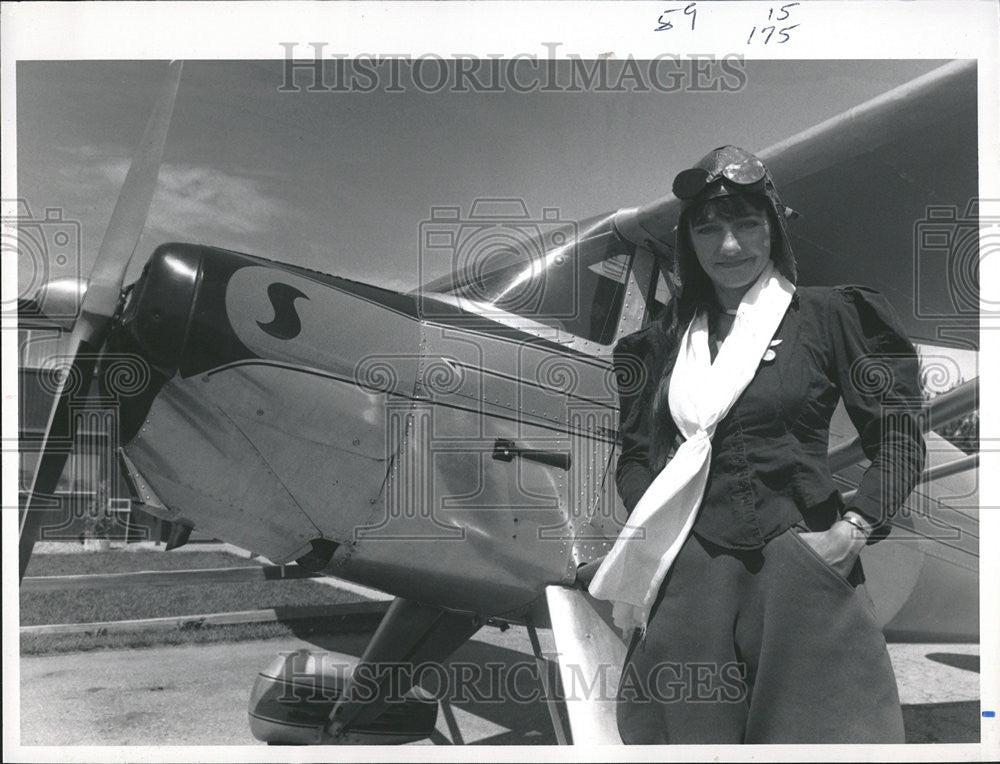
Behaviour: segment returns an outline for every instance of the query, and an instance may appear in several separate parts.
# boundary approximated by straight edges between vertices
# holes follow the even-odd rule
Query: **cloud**
[[[313,214],[287,199],[295,189],[289,177],[228,172],[210,166],[165,162],[160,167],[156,191],[128,278],[137,278],[145,258],[157,246],[168,241],[196,242],[271,258],[404,292],[416,287],[416,278],[373,263],[365,246],[339,235],[324,216]],[[59,147],[36,162],[32,169],[53,193],[45,194],[82,225],[84,273],[89,271],[129,167],[130,157],[121,148],[110,145]]]
[[[228,240],[247,240],[286,225],[300,214],[285,201],[268,192],[267,180],[232,173],[210,167],[165,162],[160,167],[157,186],[146,227],[146,233],[164,234],[171,239],[217,240],[222,233]],[[108,199],[113,204],[124,181],[131,160],[114,149],[96,146],[62,148],[55,171],[61,188]]]
[[[198,236],[224,229],[234,236],[250,236],[267,232],[294,213],[287,203],[268,194],[262,181],[205,167],[165,164],[161,168],[155,204],[149,223],[177,233],[183,231]]]

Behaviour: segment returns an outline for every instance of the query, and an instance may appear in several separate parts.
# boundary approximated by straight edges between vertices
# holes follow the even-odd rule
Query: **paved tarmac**
[[[258,743],[249,732],[247,713],[248,694],[259,670],[265,667],[278,652],[307,648],[359,655],[369,638],[365,633],[344,635],[222,644],[191,645],[25,657],[21,661],[21,740],[23,745],[245,745]],[[889,646],[904,706],[908,742],[979,742],[979,645],[944,645],[894,644]],[[471,699],[442,706],[435,733],[423,744],[556,744],[556,740],[545,704],[540,700],[518,703],[477,702]],[[506,632],[488,626],[457,652],[453,659],[477,663],[530,664],[533,660],[526,629],[513,627]],[[550,631],[539,630],[543,651],[553,650]]]

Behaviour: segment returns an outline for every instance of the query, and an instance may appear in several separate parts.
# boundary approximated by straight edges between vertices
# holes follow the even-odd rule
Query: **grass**
[[[22,625],[95,622],[251,610],[285,606],[322,605],[362,601],[362,597],[311,580],[165,586],[47,592],[23,592],[20,596],[20,621]],[[279,623],[252,624],[206,627],[196,630],[156,631],[104,634],[24,635],[21,639],[22,654],[31,654],[174,644],[262,639],[293,634],[292,627]],[[160,551],[112,551],[88,554],[37,554],[32,557],[26,576],[38,576],[137,571],[235,567],[259,564],[224,552],[189,552],[167,553]],[[301,635],[308,625],[297,624],[293,632]]]
[[[156,550],[133,551],[121,549],[114,549],[104,552],[59,554],[36,553],[32,556],[25,575],[32,576],[73,575],[128,572],[144,570],[184,570],[188,569],[240,567],[259,563],[224,552],[212,551],[186,551],[168,552]]]
[[[152,647],[156,646],[221,642],[246,641],[295,636],[293,630],[287,625],[280,623],[265,623],[207,627],[194,631],[188,630],[111,633],[98,635],[86,634],[25,634],[20,636],[21,655],[36,655],[86,651],[102,649],[118,649]]]

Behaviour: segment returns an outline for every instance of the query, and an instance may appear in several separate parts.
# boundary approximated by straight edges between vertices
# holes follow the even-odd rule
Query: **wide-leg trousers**
[[[762,550],[736,551],[721,548],[691,534],[664,582],[643,638],[635,637],[623,670],[618,696],[618,726],[625,743],[904,743],[903,724],[896,682],[882,633],[857,567],[846,579],[806,544],[795,527],[768,542]]]

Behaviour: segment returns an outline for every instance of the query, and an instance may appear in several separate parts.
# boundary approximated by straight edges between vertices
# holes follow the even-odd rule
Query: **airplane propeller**
[[[180,81],[182,62],[172,61],[134,159],[121,189],[98,253],[73,330],[61,349],[61,357],[69,359],[69,365],[61,369],[47,420],[31,487],[19,523],[19,580],[23,578],[41,526],[42,506],[54,493],[68,458],[71,433],[70,400],[78,383],[85,386],[90,380],[97,362],[97,354],[104,342],[121,300],[125,276],[142,232],[156,186],[165,143]]]

